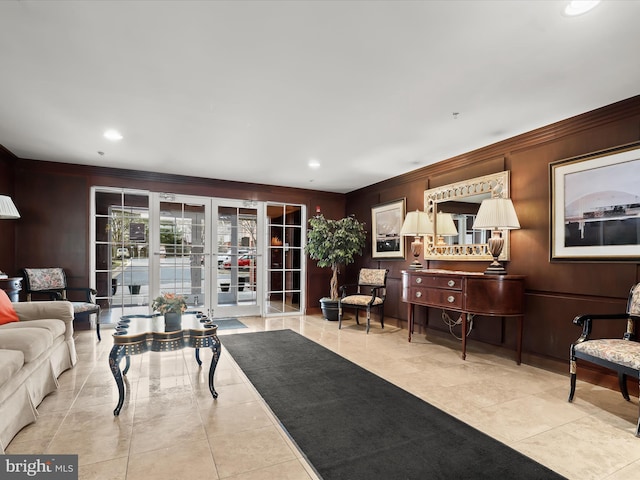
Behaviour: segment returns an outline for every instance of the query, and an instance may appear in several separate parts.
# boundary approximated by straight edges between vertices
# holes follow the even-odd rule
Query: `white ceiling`
[[[0,2],[0,144],[21,158],[152,171],[341,192],[347,192],[629,97],[640,94],[640,1],[605,0],[591,13],[570,19],[561,13],[567,1],[81,1],[4,0]],[[101,137],[108,127],[118,129],[125,138],[116,144]],[[322,164],[316,171],[306,165],[312,157]]]

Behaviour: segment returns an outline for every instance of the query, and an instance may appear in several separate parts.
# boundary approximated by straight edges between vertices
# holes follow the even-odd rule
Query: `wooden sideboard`
[[[444,270],[440,269],[425,269],[402,271],[403,288],[402,300],[408,304],[409,342],[414,328],[414,306],[419,305],[453,311],[461,313],[462,327],[462,358],[466,360],[466,348],[468,315],[508,317],[517,318],[518,324],[518,331],[516,357],[517,364],[521,364],[524,308],[524,275],[486,275],[482,273]]]

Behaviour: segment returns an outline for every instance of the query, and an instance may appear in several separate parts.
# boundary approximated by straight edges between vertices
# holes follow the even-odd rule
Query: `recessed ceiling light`
[[[104,132],[104,137],[112,141],[118,141],[122,139],[123,137],[118,131],[114,130],[108,130]]]
[[[308,163],[308,165],[310,168],[317,169],[321,166],[319,161],[315,159],[310,159]]]
[[[581,15],[591,10],[597,6],[600,2],[600,0],[572,0],[565,8],[564,13],[569,16],[576,16]]]

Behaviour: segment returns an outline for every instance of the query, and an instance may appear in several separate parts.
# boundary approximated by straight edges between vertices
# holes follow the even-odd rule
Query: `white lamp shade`
[[[448,213],[438,213],[436,225],[437,229],[436,233],[441,236],[457,236],[458,232],[455,225],[452,214]]]
[[[433,224],[430,220],[426,212],[417,210],[408,213],[406,216],[400,232],[401,236],[420,236],[434,233]]]
[[[480,207],[472,228],[482,230],[494,230],[519,229],[520,225],[513,205],[511,199],[505,198],[493,198],[483,200]]]
[[[4,195],[0,195],[0,219],[15,219],[20,218],[20,215],[12,200],[9,196]]]

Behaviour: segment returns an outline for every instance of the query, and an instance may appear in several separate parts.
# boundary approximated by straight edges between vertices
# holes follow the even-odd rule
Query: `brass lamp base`
[[[497,258],[494,258],[494,260],[490,265],[484,272],[485,275],[506,275],[507,273],[503,266],[497,261]]]
[[[409,269],[412,270],[419,270],[423,268],[422,264],[418,259],[422,253],[423,247],[420,237],[416,236],[411,244],[411,250],[414,257],[414,261],[410,264]]]
[[[507,273],[503,266],[502,266],[498,260],[503,248],[504,244],[504,239],[502,236],[501,231],[495,229],[492,233],[492,237],[488,241],[488,247],[490,252],[493,257],[493,261],[490,265],[485,271],[484,274],[489,275],[506,275]]]

